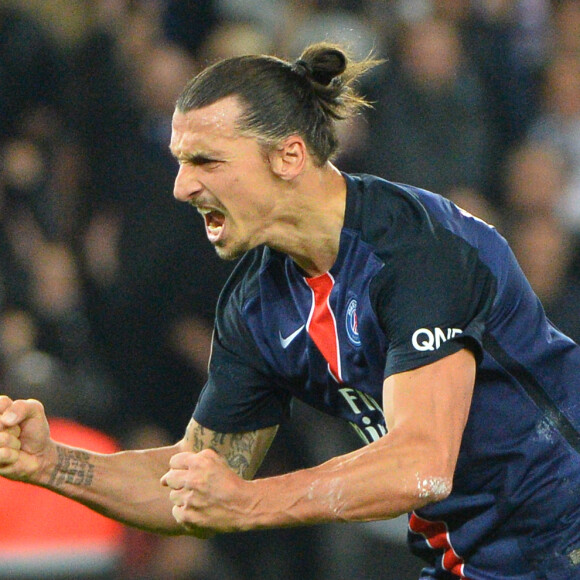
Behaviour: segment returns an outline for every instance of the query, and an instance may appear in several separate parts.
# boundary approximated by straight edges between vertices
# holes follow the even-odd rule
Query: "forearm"
[[[141,451],[125,451],[108,455],[94,453],[56,443],[50,463],[45,470],[38,484],[57,493],[81,503],[102,514],[131,526],[154,532],[168,534],[185,533],[183,527],[178,524],[172,516],[168,490],[160,484],[160,479],[167,470],[170,457],[178,450],[175,446]]]
[[[417,447],[404,444],[390,444],[388,435],[381,440],[352,453],[334,458],[319,466],[272,478],[252,481],[254,501],[243,528],[248,529],[314,524],[338,521],[365,521],[392,518],[444,498],[450,493],[452,477],[446,469],[435,468],[436,463],[428,459],[428,448],[424,453],[417,453]]]
[[[352,453],[334,458],[320,466],[279,477],[253,482],[253,507],[246,515],[246,523],[249,528],[310,524],[335,521],[362,521],[391,518],[443,499],[451,493],[452,483],[464,429],[466,424],[475,380],[476,367],[473,353],[464,349],[428,365],[388,377],[384,383],[383,401],[388,432],[384,437]]]

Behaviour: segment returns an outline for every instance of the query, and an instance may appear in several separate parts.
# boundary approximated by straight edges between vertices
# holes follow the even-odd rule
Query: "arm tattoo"
[[[186,430],[186,441],[192,445],[192,451],[198,452],[204,449],[204,445],[205,433],[206,429],[201,425],[197,425],[196,428],[191,428],[191,423]]]
[[[90,455],[84,451],[74,450],[58,447],[57,449],[58,457],[58,461],[50,477],[49,485],[58,488],[62,487],[66,484],[78,486],[91,486],[94,473],[94,466],[90,461]]]
[[[233,470],[241,476],[245,477],[250,467],[250,463],[257,437],[256,432],[251,432],[228,434],[214,433],[212,439],[212,448],[219,452],[220,447],[222,449],[222,453],[228,464]]]
[[[207,429],[200,425],[196,425],[195,428],[188,429],[186,435],[186,440],[190,443],[194,452],[198,452],[209,447],[224,457],[232,470],[242,477],[247,477],[251,475],[249,472],[251,467],[252,458],[258,438],[257,432],[232,433],[228,434],[220,433]]]

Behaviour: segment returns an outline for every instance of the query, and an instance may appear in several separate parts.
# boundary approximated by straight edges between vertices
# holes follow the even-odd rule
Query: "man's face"
[[[267,227],[271,224],[275,201],[275,177],[270,168],[268,157],[255,139],[241,136],[235,126],[235,122],[242,110],[236,99],[230,97],[203,108],[183,113],[176,111],[173,117],[170,149],[180,164],[174,187],[174,195],[176,199],[192,204],[204,218],[207,236],[222,259],[235,259],[250,249],[267,241]]]

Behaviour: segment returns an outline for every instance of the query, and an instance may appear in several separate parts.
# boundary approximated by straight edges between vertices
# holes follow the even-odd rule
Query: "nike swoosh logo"
[[[290,344],[298,335],[303,329],[304,329],[305,325],[303,325],[300,327],[286,338],[285,339],[279,331],[279,334],[280,342],[283,348],[286,349]]]

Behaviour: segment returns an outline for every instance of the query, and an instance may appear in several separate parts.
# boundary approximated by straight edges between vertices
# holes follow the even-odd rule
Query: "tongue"
[[[208,214],[208,225],[215,227],[222,227],[225,220],[225,216],[219,212],[213,211]]]

